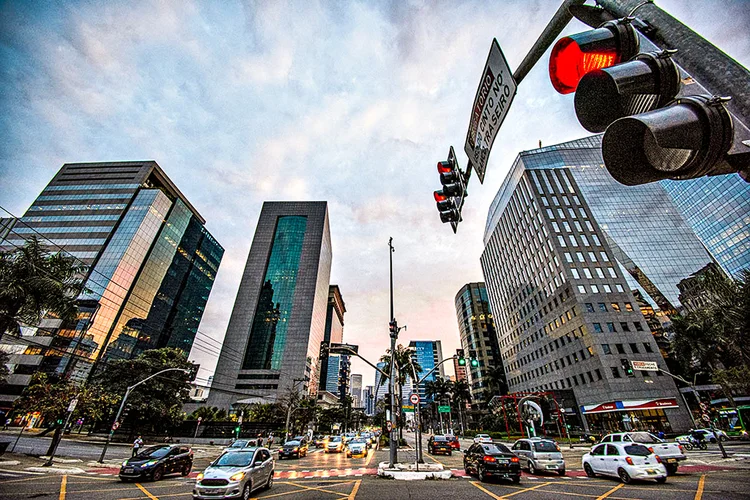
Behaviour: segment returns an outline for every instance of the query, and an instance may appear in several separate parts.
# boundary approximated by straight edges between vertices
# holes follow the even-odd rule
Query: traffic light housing
[[[459,166],[455,154],[454,148],[451,145],[447,160],[438,162],[437,167],[440,178],[442,189],[435,191],[433,195],[440,217],[442,223],[450,223],[455,234],[458,224],[461,220],[461,214],[464,200],[467,195],[466,189],[470,173],[463,174]]]
[[[635,377],[635,375],[630,360],[624,358],[622,359],[621,360],[621,365],[627,377]]]
[[[324,358],[328,355],[329,347],[329,343],[324,341],[320,344],[319,360]]]
[[[196,380],[198,371],[200,366],[199,364],[191,363],[188,367],[187,379],[191,382]]]
[[[457,350],[458,365],[461,366],[466,366],[465,351],[462,349]]]
[[[391,336],[397,335],[398,331],[398,326],[397,321],[394,319],[389,322],[389,331]]]
[[[469,352],[470,364],[471,368],[475,368],[479,366],[479,363],[477,358],[477,354],[476,350],[470,350]]]

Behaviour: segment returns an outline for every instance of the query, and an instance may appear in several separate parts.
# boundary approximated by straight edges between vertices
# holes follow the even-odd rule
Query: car
[[[514,483],[519,484],[521,476],[520,460],[513,452],[504,445],[500,443],[476,443],[467,449],[464,455],[463,463],[465,472],[470,475],[475,474],[482,483],[493,477],[509,479]]]
[[[118,475],[121,481],[125,482],[138,479],[149,479],[157,482],[166,474],[179,473],[183,476],[189,475],[193,464],[193,451],[187,445],[160,445],[145,448],[133,457],[123,461]]]
[[[434,455],[440,453],[450,456],[452,455],[452,448],[449,441],[449,438],[443,435],[436,435],[429,438],[427,446],[429,453]]]
[[[344,443],[346,443],[351,440],[357,437],[357,434],[353,432],[348,432],[347,434],[346,432],[343,436]]]
[[[365,439],[367,443],[367,447],[369,448],[376,443],[376,438],[374,434],[370,432],[365,432],[361,434],[361,437]]]
[[[324,449],[325,453],[341,453],[344,449],[344,442],[341,436],[332,436]]]
[[[683,446],[679,443],[669,443],[647,432],[640,431],[635,432],[617,433],[609,434],[602,438],[601,443],[617,443],[621,442],[630,443],[637,443],[645,446],[660,457],[670,475],[674,475],[677,471],[679,462],[686,459]]]
[[[316,448],[324,448],[330,438],[329,436],[324,436],[318,435],[313,437],[313,442]]]
[[[555,472],[562,476],[566,474],[565,464],[562,453],[558,444],[552,440],[546,439],[518,439],[512,447],[512,451],[520,458],[521,466],[527,468],[530,474],[534,475],[538,472],[546,471]]]
[[[367,448],[368,448],[366,440],[363,438],[355,438],[348,442],[346,446],[346,453],[347,457],[351,458],[356,457],[365,457],[367,454]]]
[[[273,486],[274,472],[274,462],[272,454],[269,449],[262,447],[250,447],[223,453],[202,472],[198,474],[192,494],[195,500],[241,498],[245,500],[250,498],[253,491],[259,488],[269,489]]]
[[[256,442],[254,440],[244,439],[237,439],[228,446],[222,451],[233,451],[241,449],[248,447],[252,447],[256,446]]]
[[[658,483],[666,482],[668,474],[661,458],[646,446],[632,442],[610,442],[596,445],[582,457],[582,466],[587,476],[592,478],[598,475],[603,475],[619,477],[622,482],[627,484],[636,479],[653,479]]]
[[[457,437],[452,435],[448,435],[450,436],[446,436],[452,449],[460,451],[461,447],[460,443]]]
[[[300,458],[307,455],[308,451],[308,445],[306,440],[302,439],[303,440],[291,440],[284,443],[282,447],[278,450],[279,456],[279,461],[283,458],[291,458],[293,457]]]
[[[477,434],[474,438],[474,442],[475,444],[482,443],[492,443],[493,441],[491,437],[487,434]]]
[[[728,435],[722,430],[716,429],[715,432],[709,429],[701,428],[703,429],[697,429],[692,432],[700,433],[704,435],[704,440],[711,443],[717,443],[716,435],[718,435],[720,440],[723,442],[728,439]]]

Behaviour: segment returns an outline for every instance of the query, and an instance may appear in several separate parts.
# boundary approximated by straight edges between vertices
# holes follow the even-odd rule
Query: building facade
[[[602,164],[599,136],[520,153],[491,206],[484,238],[485,246],[481,259],[510,392],[572,389],[588,429],[606,431],[622,428],[654,428],[680,432],[691,424],[673,380],[659,372],[635,372],[632,378],[623,371],[624,360],[654,361],[662,370],[667,367],[629,284],[644,288],[661,308],[677,305],[677,283],[711,259],[659,185],[627,187],[615,183]]]
[[[329,289],[325,329],[323,342],[327,344],[334,343],[341,343],[343,339],[344,315],[346,311],[345,305],[338,285],[330,285]],[[319,377],[319,389],[334,392],[329,387],[333,386],[329,383],[334,377],[338,377],[338,362],[337,360],[335,373],[329,373],[328,350],[322,349],[320,356],[319,365],[321,371]]]
[[[680,212],[717,262],[730,277],[739,278],[739,271],[750,269],[750,184],[736,174],[706,177],[682,181],[665,180],[660,183],[672,199]]]
[[[362,384],[362,374],[351,374],[350,390],[352,398],[352,406],[355,408],[359,408],[364,407],[362,396],[363,385]]]
[[[465,365],[459,365],[459,356],[461,350],[456,350],[456,356],[453,361],[454,370],[456,381],[462,381],[468,383],[468,379],[466,367]]]
[[[209,405],[227,409],[239,401],[252,400],[275,402],[293,389],[312,395],[319,389],[320,344],[324,341],[332,255],[327,202],[264,202],[216,368],[214,385],[225,390],[220,391],[213,387],[209,397]]]
[[[378,401],[384,398],[386,393],[388,393],[388,380],[384,378],[380,371],[376,370],[375,375],[375,379],[374,390],[376,405]],[[386,364],[383,362],[377,362],[376,366],[378,370],[384,370]]]
[[[363,392],[363,400],[365,411],[366,416],[373,416],[375,413],[374,387],[375,386],[366,386]]]
[[[189,354],[224,251],[204,226],[205,221],[155,161],[140,162],[94,163],[65,164],[22,217],[14,221],[0,242],[0,250],[14,250],[34,236],[53,251],[60,251],[86,266],[86,291],[79,296],[79,317],[75,324],[62,324],[60,320],[49,318],[23,329],[23,337],[1,347],[12,354],[13,373],[7,382],[5,402],[15,398],[36,371],[68,377],[79,382],[87,380],[94,366],[115,359],[130,359],[151,348],[175,347]]]
[[[413,358],[421,367],[423,370],[416,375],[421,378],[431,370],[434,369],[443,358],[441,341],[437,340],[433,341],[418,340],[410,342],[409,347],[414,350]],[[428,398],[426,394],[425,386],[428,381],[435,381],[438,377],[445,378],[444,365],[440,365],[434,372],[425,378],[418,388],[414,387],[414,382],[410,377],[406,384],[409,384],[409,392],[416,390],[420,396],[421,403],[428,403],[432,401],[432,398]],[[409,404],[407,390],[405,387],[404,394],[405,404]]]
[[[495,373],[502,372],[502,361],[485,282],[464,284],[455,297],[455,304],[462,349],[467,357],[472,350],[477,353],[478,367],[472,367],[468,361],[464,369],[474,402],[481,405],[487,403],[494,394],[488,376],[491,370]],[[496,391],[507,384],[503,381],[495,387]]]

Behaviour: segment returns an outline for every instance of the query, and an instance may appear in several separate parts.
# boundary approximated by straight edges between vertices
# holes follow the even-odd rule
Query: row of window
[[[585,330],[583,326],[563,335],[558,338],[554,339],[547,344],[528,354],[516,361],[509,363],[506,368],[506,372],[512,369],[517,369],[534,360],[539,359],[564,346],[571,343],[575,340],[585,336]],[[593,349],[587,348],[591,355],[594,355]]]
[[[575,387],[581,385],[585,385],[589,383],[594,383],[603,380],[603,376],[600,370],[598,368],[593,371],[588,371],[584,373],[576,374],[554,382],[546,383],[536,387],[530,388],[531,391],[557,390]]]
[[[77,204],[55,205],[47,205],[45,206],[33,205],[29,208],[29,212],[40,211],[53,211],[96,210],[121,210],[126,208],[126,204],[122,203],[112,203],[110,204]]]
[[[606,303],[599,302],[597,303],[598,311],[603,312],[608,312],[608,309]],[[611,302],[610,305],[611,309],[616,312],[621,312],[622,310],[618,302]],[[630,312],[634,311],[633,305],[629,302],[624,302],[623,304],[624,310]],[[596,311],[592,303],[585,303],[586,310],[592,313]]]
[[[112,225],[108,225],[102,226],[99,225],[95,226],[75,226],[65,227],[61,226],[49,227],[21,227],[13,228],[13,232],[19,234],[51,233],[74,233],[78,232],[83,233],[87,233],[93,231],[106,231],[111,230]]]
[[[581,234],[577,237],[582,241],[580,246],[577,239],[574,234],[568,235],[568,240],[571,247],[577,247],[581,246],[590,247],[592,246],[588,238],[585,234]],[[595,233],[590,235],[591,239],[594,243],[595,246],[602,246],[601,242],[598,236]],[[557,235],[558,243],[561,247],[567,247],[566,239],[561,235]]]
[[[78,190],[112,189],[136,189],[140,184],[129,183],[129,184],[103,184],[88,184],[66,185],[47,186],[44,190],[44,192],[51,191]]]
[[[25,216],[20,219],[23,222],[29,223],[38,222],[67,222],[90,221],[117,221],[121,216],[117,214],[109,214],[107,215],[75,215],[53,216]]]
[[[606,322],[607,332],[613,333],[619,332],[618,331],[614,322]],[[619,322],[621,331],[626,332],[630,332],[631,330],[628,322]],[[597,322],[592,324],[595,332],[600,333],[604,331],[601,324]],[[636,331],[644,331],[644,329],[640,322],[633,322]]]
[[[594,277],[592,271],[587,267],[581,268],[583,275],[586,279],[593,279]],[[605,279],[604,271],[601,267],[597,267],[593,269],[596,274],[596,278]],[[574,267],[571,267],[570,270],[575,280],[576,279],[582,279],[578,269]],[[608,267],[607,270],[609,277],[616,279],[617,275],[615,269],[612,267]]]
[[[589,261],[593,263],[599,262],[597,257],[597,253],[593,251],[588,251],[587,253]],[[584,252],[575,252],[575,256],[577,261],[581,263],[587,262],[585,257]],[[599,259],[604,262],[610,262],[610,259],[605,251],[599,251]],[[574,261],[572,253],[568,252],[564,252],[565,259],[569,263],[573,263]]]
[[[600,290],[599,285],[594,284],[590,284],[588,289],[583,285],[577,285],[577,289],[579,293],[584,295],[589,293],[588,290],[590,290],[590,293],[597,294],[602,292],[607,293],[612,293],[612,288],[610,284],[604,283]],[[622,284],[616,283],[615,288],[616,292],[620,293],[624,293],[624,288]]]
[[[132,195],[132,193],[86,193],[84,194],[65,194],[43,195],[38,196],[36,201],[47,201],[58,200],[63,201],[72,200],[70,201],[79,200],[88,200],[111,199],[119,199],[128,200]]]
[[[601,344],[602,350],[605,355],[610,355],[614,354],[610,345],[611,344]],[[632,354],[641,354],[637,343],[629,343],[630,350]],[[625,350],[624,344],[619,343],[614,345],[618,355],[619,354],[627,354]],[[653,349],[650,343],[644,342],[642,344],[646,353],[654,353]]]

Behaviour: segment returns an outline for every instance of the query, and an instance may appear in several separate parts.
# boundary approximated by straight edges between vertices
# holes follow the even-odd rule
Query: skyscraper
[[[631,378],[622,368],[627,360],[654,361],[661,368],[667,368],[629,284],[643,288],[661,308],[677,305],[677,283],[712,260],[659,184],[631,187],[620,186],[607,173],[601,157],[599,136],[520,153],[491,206],[484,238],[485,246],[481,259],[510,392],[572,389],[588,429],[607,430],[618,428],[657,428],[680,431],[690,424],[673,380],[659,372],[635,372]]]
[[[88,377],[95,362],[131,358],[150,348],[175,347],[189,354],[223,254],[223,249],[204,227],[205,221],[155,161],[65,164],[21,218],[15,220],[0,242],[0,250],[12,250],[21,246],[33,236],[53,251],[61,250],[87,266],[86,291],[79,297],[80,320],[70,326],[50,317],[23,330],[31,345],[24,351],[23,338],[16,340],[16,373],[9,378],[9,386],[25,386],[33,371],[63,375],[82,382]]]
[[[479,366],[475,367],[468,365],[463,368],[465,378],[468,374],[468,381],[474,402],[478,404],[485,404],[492,396],[488,374],[492,368],[498,368],[498,373],[502,371],[502,360],[500,354],[497,337],[486,288],[484,282],[466,284],[460,289],[455,298],[455,304],[462,349],[467,357],[472,350],[476,352]]]
[[[319,389],[320,344],[324,340],[332,254],[326,202],[264,202],[218,362],[213,386],[209,398],[209,405],[227,409],[234,403],[251,398],[271,402],[295,388],[311,395]]]
[[[437,340],[435,341],[416,340],[410,342],[409,347],[414,349],[414,359],[421,366],[422,371],[416,374],[420,378],[424,377],[428,372],[437,366],[439,362],[443,360],[441,341]],[[422,402],[429,402],[433,400],[426,397],[425,388],[426,381],[435,381],[437,377],[445,378],[444,365],[441,365],[419,385],[418,389],[413,387],[413,382],[410,381],[412,385],[411,390],[418,390],[419,395]],[[408,400],[408,395],[405,391],[404,398]]]
[[[343,339],[344,315],[346,311],[345,305],[338,285],[330,285],[329,289],[324,337],[323,341],[327,343],[341,343]],[[319,388],[333,393],[337,392],[330,389],[329,374],[328,352],[324,351],[320,357],[319,365],[321,371],[319,377]],[[336,371],[333,376],[338,377],[338,360],[336,363]]]
[[[455,357],[453,362],[456,381],[463,381],[468,383],[468,379],[466,367],[459,364],[459,357],[458,359],[459,350],[457,350],[457,356]]]
[[[376,397],[376,403],[385,397],[385,394],[388,393],[388,379],[383,380],[384,378],[380,371],[376,371],[375,376],[374,393]],[[376,367],[380,370],[384,370],[386,364],[383,362],[377,362]]]
[[[374,386],[366,386],[363,391],[363,405],[365,409],[365,413],[367,416],[371,416],[375,414]]]
[[[351,380],[350,389],[353,401],[352,406],[356,408],[359,408],[364,406],[362,398],[362,374],[351,374]]]

